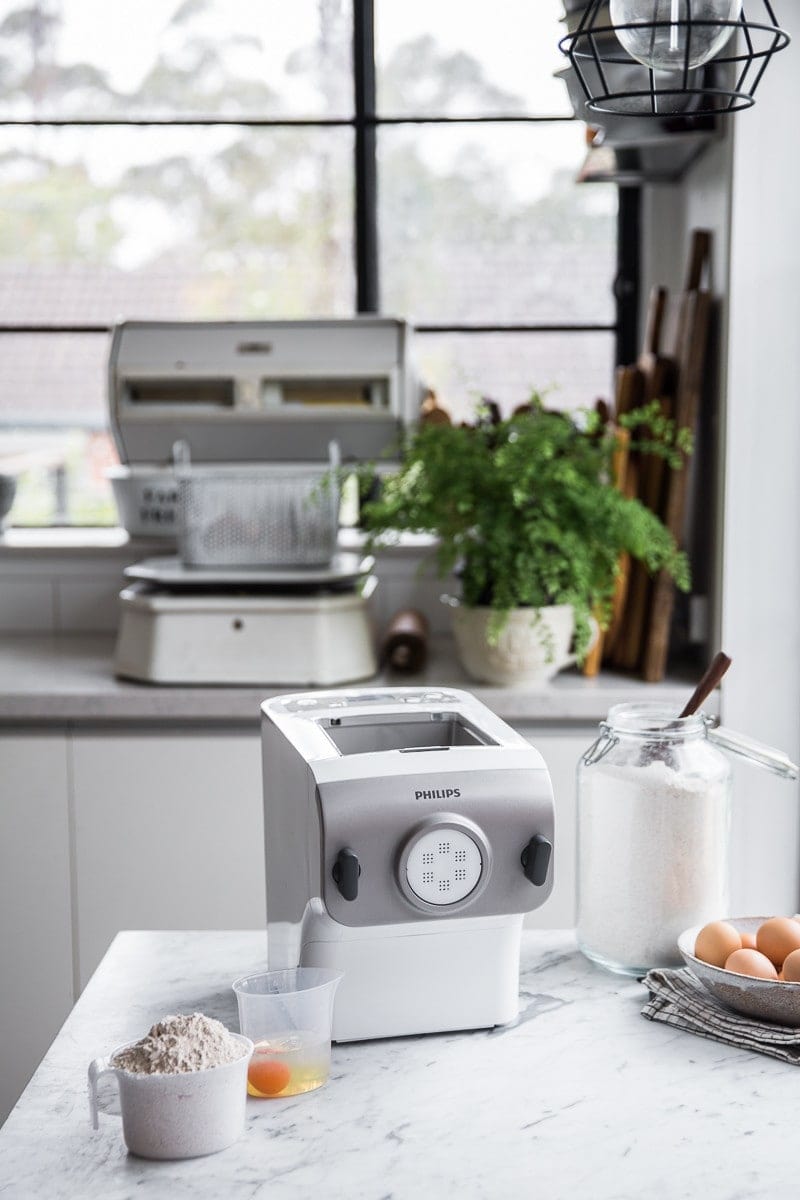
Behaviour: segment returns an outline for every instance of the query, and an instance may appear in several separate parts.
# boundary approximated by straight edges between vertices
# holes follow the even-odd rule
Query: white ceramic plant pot
[[[460,659],[467,673],[476,680],[506,686],[543,684],[565,667],[575,663],[576,657],[572,650],[575,623],[572,605],[551,606],[538,609],[522,608],[512,610],[495,643],[490,643],[489,630],[494,611],[491,607],[468,607],[459,605],[453,608],[453,630]]]

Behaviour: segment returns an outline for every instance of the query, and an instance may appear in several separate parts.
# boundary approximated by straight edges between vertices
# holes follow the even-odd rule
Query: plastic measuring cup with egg
[[[299,968],[249,975],[234,982],[233,989],[237,999],[241,1032],[254,1043],[254,1052],[248,1068],[248,1091],[251,1096],[262,1098],[291,1096],[314,1090],[326,1082],[330,1072],[333,1004],[337,986],[343,976],[333,969]]]

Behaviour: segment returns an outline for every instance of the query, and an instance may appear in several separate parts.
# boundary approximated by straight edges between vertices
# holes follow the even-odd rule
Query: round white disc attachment
[[[483,858],[478,844],[464,832],[450,828],[428,830],[420,835],[409,851],[406,863],[406,874],[409,887],[420,900],[433,905],[450,905],[467,897],[477,885],[483,869]]]

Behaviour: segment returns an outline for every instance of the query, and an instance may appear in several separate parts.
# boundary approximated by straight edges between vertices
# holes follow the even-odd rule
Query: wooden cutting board
[[[694,230],[692,237],[684,292],[680,298],[676,336],[676,355],[679,377],[674,416],[678,426],[688,428],[696,435],[703,392],[713,298],[708,290],[700,291],[704,276],[710,277],[712,245],[712,234],[707,230]],[[642,674],[645,681],[656,682],[663,678],[666,667],[676,586],[666,573],[661,572],[653,582],[647,633],[642,662]],[[685,519],[689,485],[689,473],[685,463],[683,471],[667,473],[660,516],[679,544],[683,544]]]
[[[644,345],[636,365],[641,379],[641,405],[659,400],[664,415],[672,416],[677,378],[677,366],[674,359],[660,353],[668,299],[667,288],[654,287],[650,295]],[[646,634],[651,588],[651,578],[646,568],[638,561],[628,565],[624,605],[624,618],[613,640],[609,639],[608,655],[615,666],[624,669],[636,669],[641,661]],[[654,511],[659,512],[664,473],[662,460],[652,455],[631,454],[632,480],[635,476],[635,489],[625,493],[635,496]]]
[[[600,634],[592,650],[587,656],[583,668],[584,676],[593,677],[598,674],[603,660],[608,657],[618,632],[627,594],[630,565],[629,556],[625,555],[620,560],[609,628]],[[641,405],[644,392],[644,377],[637,365],[617,367],[615,382],[614,416],[619,416]],[[617,429],[617,447],[613,457],[612,468],[616,487],[628,496],[635,495],[637,486],[635,468],[630,459],[629,450],[630,435],[627,430]]]
[[[686,427],[696,433],[705,376],[705,366],[712,305],[711,293],[707,291],[692,291],[682,294],[678,324],[678,350],[680,382],[676,403],[675,417],[679,427]],[[662,570],[654,581],[649,624],[642,666],[643,678],[650,683],[663,679],[666,666],[671,623],[675,599],[675,586],[670,577]],[[667,478],[664,523],[680,545],[684,540],[684,526],[690,474],[685,466],[683,470],[670,472]]]
[[[626,554],[620,558],[608,629],[600,632],[594,647],[587,656],[583,669],[586,676],[593,677],[598,674],[605,655],[618,634],[627,592],[630,563],[630,557]],[[630,433],[624,429],[618,429],[616,433],[616,446],[612,463],[612,469],[616,487],[625,493],[628,483],[628,477]]]

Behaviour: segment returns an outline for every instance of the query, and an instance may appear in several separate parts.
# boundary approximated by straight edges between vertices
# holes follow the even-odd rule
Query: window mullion
[[[356,308],[358,312],[370,313],[380,311],[378,251],[376,132],[376,82],[374,32],[374,0],[354,0],[354,38],[353,42],[355,127],[355,247],[356,269]]]
[[[616,324],[617,332],[616,361],[618,365],[635,362],[639,351],[639,315],[641,260],[641,187],[620,186],[618,191],[617,252],[617,273],[614,282],[614,293],[616,304]]]

